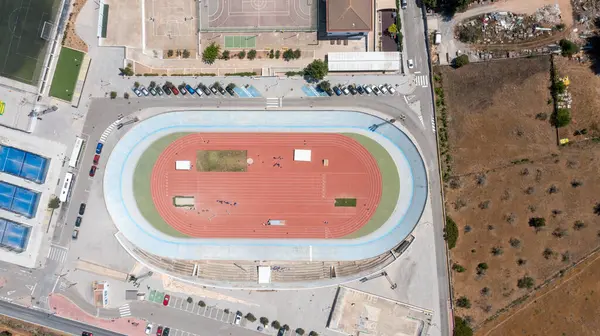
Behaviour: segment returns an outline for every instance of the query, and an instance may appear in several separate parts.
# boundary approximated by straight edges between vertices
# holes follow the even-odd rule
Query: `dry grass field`
[[[448,116],[448,132],[452,170],[451,177],[446,184],[446,209],[458,226],[460,234],[456,247],[450,251],[452,262],[465,268],[464,272],[452,271],[454,298],[467,297],[471,304],[471,308],[455,308],[458,316],[469,317],[475,327],[481,328],[484,321],[509,304],[525,295],[550,277],[588,254],[600,244],[600,217],[594,214],[594,207],[600,200],[597,187],[600,183],[600,145],[593,142],[583,142],[564,147],[558,147],[556,130],[548,122],[553,107],[547,102],[550,98],[550,58],[540,57],[473,64],[457,69],[445,67],[435,70],[442,79]],[[530,218],[544,218],[545,226],[537,230],[529,225]],[[518,281],[527,276],[533,279],[533,288],[519,288]],[[566,335],[584,335],[583,330],[573,333],[572,329]],[[487,263],[487,269],[477,269],[480,263]],[[514,331],[506,331],[500,335],[509,335]],[[518,331],[519,335],[534,335]],[[540,114],[549,118],[541,121]],[[496,319],[484,326],[494,325]],[[574,321],[579,317],[570,316]]]
[[[68,334],[42,327],[19,320],[10,318],[5,316],[0,316],[0,332],[7,332],[15,336],[29,336],[34,335],[57,336],[67,336]]]

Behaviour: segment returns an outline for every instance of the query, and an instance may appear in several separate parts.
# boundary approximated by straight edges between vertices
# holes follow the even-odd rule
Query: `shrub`
[[[260,317],[259,322],[260,320],[260,323],[264,326],[268,325],[269,321],[268,318],[264,317]]]
[[[240,59],[244,59],[246,56],[246,51],[244,50],[240,51],[238,54],[238,58]]]
[[[315,80],[322,80],[328,73],[328,66],[323,60],[317,59],[312,62],[305,67],[304,71],[304,75],[310,79]]]
[[[191,54],[190,53],[187,49],[184,49],[182,53],[183,58],[187,58],[186,59],[190,57]]]
[[[135,88],[139,88],[140,84],[140,83],[136,81],[135,83],[134,81],[134,86]]]
[[[52,209],[56,209],[59,208],[61,203],[58,197],[54,196],[49,200],[48,204],[48,208]]]
[[[580,230],[586,227],[586,224],[582,221],[578,220],[574,223],[573,228],[575,230]]]
[[[206,305],[204,301],[198,301],[198,306],[203,307],[207,306]]]
[[[275,50],[271,49],[268,54],[269,58],[272,59],[274,58],[274,51]]]
[[[468,233],[472,231],[472,227],[468,225],[467,224],[464,228],[464,232],[467,233]]]
[[[517,259],[517,264],[518,266],[522,266],[526,264],[527,262],[527,260],[522,258],[518,258],[520,259]]]
[[[453,336],[471,336],[473,335],[473,331],[466,320],[460,317],[456,316],[454,318],[454,327]]]
[[[278,329],[282,328],[281,327],[280,323],[276,320],[271,323],[271,327],[273,327],[273,328],[278,330]]]
[[[284,51],[282,56],[285,61],[289,61],[293,59],[294,59],[294,54],[293,50],[289,49]]]
[[[319,334],[317,332],[313,331],[312,331],[307,335],[312,336],[319,336]]]
[[[212,42],[209,46],[205,48],[202,55],[202,59],[205,63],[209,64],[213,64],[218,57],[219,59],[220,51],[220,46],[218,45],[214,42]]]
[[[517,284],[518,288],[525,288],[530,289],[534,287],[534,280],[533,278],[528,276],[524,276],[523,278],[518,279]]]
[[[545,226],[546,224],[545,218],[537,217],[533,217],[529,219],[529,225],[530,227],[534,227],[536,230],[536,231]]]
[[[543,256],[545,259],[549,259],[553,257],[554,255],[554,251],[552,249],[548,248],[546,248],[543,252]]]
[[[577,180],[573,180],[571,183],[571,185],[574,189],[575,188],[582,186],[583,184],[582,182]]]
[[[289,331],[290,328],[289,325],[285,324],[281,327],[285,330],[288,331]]]
[[[557,186],[553,185],[551,185],[548,190],[549,195],[550,194],[553,194],[558,193],[559,190]]]
[[[249,60],[253,60],[255,59],[257,54],[256,50],[253,49],[248,52],[247,57]]]
[[[469,64],[469,59],[466,53],[455,58],[453,62],[455,68],[459,68],[465,65]]]
[[[305,332],[302,328],[298,328],[295,330],[296,334],[297,334],[301,336],[304,335]]]
[[[457,306],[462,308],[469,309],[471,306],[470,300],[465,296],[464,296],[457,298],[456,304]]]
[[[224,50],[221,55],[221,59],[225,60],[229,60],[230,58],[230,51],[228,50]]]
[[[123,96],[124,99],[129,99],[130,96],[128,92],[125,92]]]
[[[567,236],[568,232],[566,229],[559,227],[557,227],[552,233],[552,235],[558,238],[562,238],[566,236]]]
[[[250,322],[254,322],[256,321],[256,317],[251,313],[247,313],[244,318]]]
[[[115,99],[117,96],[117,92],[115,91],[111,91],[110,93],[110,97],[111,99]]]
[[[173,54],[173,50],[169,49],[167,53],[167,54],[168,57],[172,57],[174,53]]]
[[[488,264],[486,263],[479,263],[477,266],[476,270],[478,275],[482,275],[485,274],[485,273],[488,268]]]
[[[227,307],[225,310],[224,308],[224,313],[227,314],[231,313],[230,312],[230,311]]]
[[[452,265],[452,269],[457,272],[460,273],[464,272],[466,269],[464,267],[457,263],[455,263]]]
[[[393,23],[387,28],[387,32],[392,35],[394,35],[398,32],[398,28],[396,24],[394,23]]]
[[[510,238],[509,242],[511,246],[515,248],[519,248],[521,245],[521,241],[519,239],[515,238]]]
[[[275,58],[278,59],[280,58],[281,54],[280,50],[276,50],[275,53]]]
[[[447,242],[449,250],[450,249],[455,248],[459,233],[458,228],[456,224],[449,215],[446,218],[446,225],[444,229],[444,238]]]
[[[566,39],[562,39],[559,43],[561,50],[562,56],[570,57],[571,56],[579,52],[579,47],[574,43]]]
[[[321,90],[326,91],[330,90],[331,86],[330,82],[328,81],[321,81],[318,85]]]
[[[491,202],[490,200],[485,200],[487,201],[484,201],[479,204],[479,208],[483,210],[486,209],[488,209]]]
[[[192,303],[193,301],[194,300],[190,297],[188,297],[186,301],[189,303]]]
[[[301,56],[301,51],[300,49],[296,49],[295,51],[294,49],[293,55],[295,59],[299,59]]]
[[[487,296],[489,295],[491,291],[489,287],[483,287],[480,292],[482,296]]]
[[[561,108],[556,111],[556,112],[553,119],[553,125],[556,127],[561,128],[559,127],[564,127],[570,124],[571,120],[571,115],[569,110],[565,108]]]
[[[600,203],[596,203],[593,209],[593,213],[599,216],[600,216]]]
[[[502,255],[503,253],[503,249],[500,247],[493,247],[491,250],[492,255],[497,256]]]
[[[566,252],[562,253],[561,258],[562,262],[568,263],[570,260],[570,252],[568,251],[564,251]]]

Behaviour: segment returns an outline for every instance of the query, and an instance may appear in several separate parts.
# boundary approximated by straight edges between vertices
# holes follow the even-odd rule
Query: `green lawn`
[[[334,206],[337,207],[356,207],[357,202],[356,198],[337,198],[336,197]]]
[[[399,197],[400,185],[400,181],[396,165],[391,156],[378,142],[368,137],[353,133],[342,133],[347,136],[357,141],[371,153],[377,162],[382,176],[382,193],[380,202],[375,212],[369,221],[357,231],[343,237],[344,238],[357,238],[372,233],[378,229],[388,220],[396,206]]]
[[[80,67],[84,57],[84,53],[82,52],[64,47],[62,47],[59,57],[50,89],[50,95],[57,98],[67,101],[71,101],[80,71]]]
[[[174,133],[159,139],[152,144],[141,156],[136,166],[133,181],[133,192],[139,210],[146,220],[158,230],[168,235],[175,237],[190,237],[173,228],[165,222],[158,212],[154,204],[151,193],[151,188],[150,184],[152,171],[159,156],[172,142],[188,134],[183,133]]]

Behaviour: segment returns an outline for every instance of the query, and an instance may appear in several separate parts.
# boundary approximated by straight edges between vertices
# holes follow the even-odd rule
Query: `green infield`
[[[334,206],[337,207],[356,207],[357,201],[355,198],[336,198],[335,201]]]
[[[43,66],[46,51],[49,44],[48,39],[52,37],[49,33],[53,31],[53,22],[57,22],[57,14],[61,0],[38,0],[34,1],[16,0],[0,0],[0,43],[0,76],[10,78],[31,85],[37,85]]]
[[[370,234],[380,228],[389,218],[393,212],[398,201],[400,188],[400,181],[396,165],[391,156],[378,142],[368,137],[353,133],[342,133],[347,136],[357,141],[368,150],[375,159],[378,165],[382,178],[382,193],[380,202],[375,212],[369,221],[358,230],[344,237],[345,238],[356,238]]]
[[[67,101],[71,101],[73,96],[80,70],[80,67],[84,57],[84,53],[79,51],[64,47],[62,47],[50,89],[50,95],[57,98]]]
[[[243,150],[198,150],[196,158],[196,167],[198,172],[245,172],[247,169],[247,151]]]

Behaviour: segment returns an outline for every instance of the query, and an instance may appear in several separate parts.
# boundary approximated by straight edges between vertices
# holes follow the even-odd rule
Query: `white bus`
[[[67,199],[71,189],[72,181],[74,175],[71,173],[67,172],[65,176],[65,178],[63,182],[63,186],[59,196],[59,200],[62,202],[66,202]]]
[[[77,139],[71,155],[69,163],[69,167],[74,168],[77,166],[77,163],[81,154],[82,149],[84,144],[84,140],[81,138],[77,137]]]

